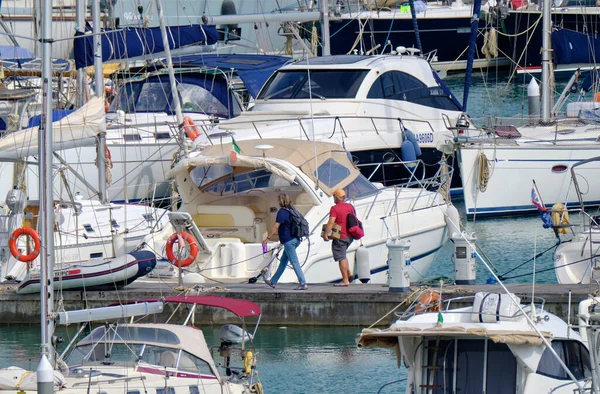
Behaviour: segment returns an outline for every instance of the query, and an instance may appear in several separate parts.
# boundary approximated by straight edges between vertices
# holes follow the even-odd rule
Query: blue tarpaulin
[[[552,41],[553,53],[556,64],[591,63],[595,64],[600,58],[600,40],[596,39],[589,35],[566,29],[560,29],[552,32]]]
[[[129,27],[115,30],[104,30],[102,36],[102,62],[129,58],[156,53],[163,52],[164,47],[159,27],[147,28],[138,28]],[[211,45],[216,43],[217,39],[216,26],[200,25],[179,26],[167,27],[167,35],[170,41],[169,48],[174,49],[190,45]],[[89,66],[94,64],[94,57],[93,36],[78,31],[75,35],[74,44],[74,56],[77,69]]]
[[[216,68],[223,70],[235,70],[236,74],[241,78],[251,96],[256,97],[262,87],[270,76],[278,69],[293,59],[288,57],[264,55],[238,55],[234,54],[212,55],[208,55],[186,56],[173,59],[174,63],[182,67],[189,66]]]

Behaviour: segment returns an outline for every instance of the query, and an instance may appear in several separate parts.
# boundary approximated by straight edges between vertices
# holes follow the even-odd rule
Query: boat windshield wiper
[[[288,91],[292,89],[294,86],[295,85],[291,85],[277,91],[265,97],[264,96],[264,100],[268,100],[277,95]]]
[[[326,100],[326,97],[319,94],[314,91],[315,90],[310,91],[305,87],[304,87],[300,90],[305,93],[310,95],[308,96],[315,96],[320,99],[322,100]]]

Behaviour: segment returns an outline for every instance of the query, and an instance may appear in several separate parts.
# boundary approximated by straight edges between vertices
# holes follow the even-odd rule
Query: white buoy
[[[456,207],[451,205],[447,208],[446,215],[446,222],[448,230],[447,235],[448,239],[452,240],[455,233],[459,237],[461,232],[460,227],[460,218],[459,213]]]
[[[528,111],[529,117],[532,121],[536,121],[540,119],[540,88],[535,79],[536,78],[532,78],[527,88],[528,104]]]
[[[471,285],[476,283],[476,254],[472,246],[476,240],[476,237],[474,233],[463,232],[463,234],[455,233],[452,241],[454,244],[454,251],[455,281],[457,285]]]
[[[37,394],[54,394],[54,378],[53,369],[47,357],[43,354],[40,360],[38,367],[36,371],[37,383]]]
[[[388,252],[389,285],[389,292],[406,292],[410,291],[410,276],[409,272],[411,263],[409,250],[411,243],[409,240],[404,240],[395,238],[387,242]]]
[[[360,245],[356,252],[357,271],[358,279],[363,283],[368,283],[370,279],[370,275],[371,273],[369,257],[368,249],[364,245]]]

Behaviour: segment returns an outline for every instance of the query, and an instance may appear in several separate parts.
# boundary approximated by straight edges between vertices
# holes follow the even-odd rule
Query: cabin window
[[[560,358],[567,366],[573,375],[578,379],[583,379],[591,377],[589,352],[581,343],[573,340],[554,340],[551,344],[553,348]],[[556,379],[565,380],[570,380],[567,374],[549,349],[546,349],[543,354],[539,363],[537,373],[546,376]]]
[[[161,140],[170,139],[171,137],[170,133],[168,132],[156,132],[155,135],[155,139],[157,140]]]
[[[279,71],[270,79],[262,90],[258,98],[262,100],[277,99],[307,99],[311,97],[314,99],[348,99],[355,98],[359,88],[368,72],[368,70],[329,69],[330,70],[311,70],[310,74],[305,70],[285,70]]]
[[[390,71],[383,74],[374,82],[369,91],[366,98],[375,99],[385,99],[403,101],[445,110],[457,111],[461,110],[456,105],[439,86],[429,87],[413,76],[403,72],[397,71]]]
[[[93,253],[90,253],[90,259],[101,258],[103,257],[103,252],[97,252]]]
[[[227,107],[223,104],[213,95],[207,90],[200,86],[187,83],[182,83],[177,85],[177,89],[180,95],[182,108],[183,112],[195,112],[218,115],[229,117],[229,112]]]
[[[127,394],[141,394],[139,390],[129,390],[128,389]]]
[[[145,82],[141,89],[134,109],[138,112],[163,112],[166,110],[168,103],[168,96],[171,92],[167,89],[169,85],[159,82]]]
[[[175,394],[175,388],[173,387],[167,387],[165,391],[165,388],[157,388],[156,390],[156,394]]]
[[[320,165],[315,173],[319,180],[325,184],[329,188],[333,187],[341,182],[345,179],[350,175],[350,170],[346,167],[334,160],[329,158]]]
[[[351,183],[344,188],[347,198],[356,198],[373,194],[378,192],[377,187],[361,174]]]
[[[200,394],[199,387],[197,386],[189,386],[189,393],[192,394]]]
[[[84,224],[83,226],[87,233],[88,232],[94,232],[94,230],[91,225],[92,224]]]
[[[124,133],[123,138],[126,142],[134,142],[141,141],[142,137],[138,134],[125,134]]]
[[[207,362],[192,355],[184,351],[181,354],[178,366],[178,370],[202,375],[214,376],[214,374]]]
[[[487,394],[507,394],[516,393],[516,386],[517,364],[516,359],[506,344],[495,344],[489,340],[483,339],[481,340],[429,340],[424,343],[423,380],[420,385],[421,393],[433,394],[454,393],[479,394],[483,392]],[[503,374],[497,373],[500,368]],[[432,386],[430,390],[424,386]]]

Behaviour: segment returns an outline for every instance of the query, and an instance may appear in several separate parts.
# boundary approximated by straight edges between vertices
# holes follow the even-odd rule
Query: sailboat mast
[[[54,301],[53,282],[54,242],[53,226],[54,220],[52,177],[53,156],[52,151],[53,140],[52,119],[52,66],[51,62],[52,50],[52,0],[43,0],[43,15],[41,47],[42,51],[42,89],[43,105],[42,118],[38,134],[39,158],[39,193],[40,199],[39,208],[40,236],[43,243],[40,253],[41,287],[40,293],[41,299],[41,341],[42,353],[47,356],[51,364],[53,364],[54,352],[52,341],[54,330],[54,322],[51,316]]]
[[[542,80],[541,89],[542,93],[541,112],[541,118],[542,122],[547,123],[551,121],[552,89],[550,84],[551,74],[551,58],[550,54],[551,46],[551,0],[543,0],[542,26],[543,30],[542,53]]]
[[[322,42],[322,52],[324,56],[328,56],[331,54],[330,41],[329,18],[329,0],[322,0],[321,3],[321,20]]]
[[[156,0],[157,11],[166,60],[167,62],[167,67],[171,89],[172,101],[179,130],[179,136],[181,145],[184,151],[185,156],[187,156],[187,147],[185,141],[185,135],[183,115],[176,85],[176,81],[170,49],[170,44],[167,35],[162,6],[162,0]]]
[[[102,64],[102,42],[100,34],[101,32],[101,23],[100,0],[92,0],[92,16],[93,30],[94,60],[95,90],[96,97],[103,97],[104,93],[104,82]],[[101,131],[98,135],[97,151],[98,173],[98,189],[100,202],[107,203],[106,186],[106,171],[105,162],[106,140],[106,133]],[[82,3],[85,0],[77,0]]]

